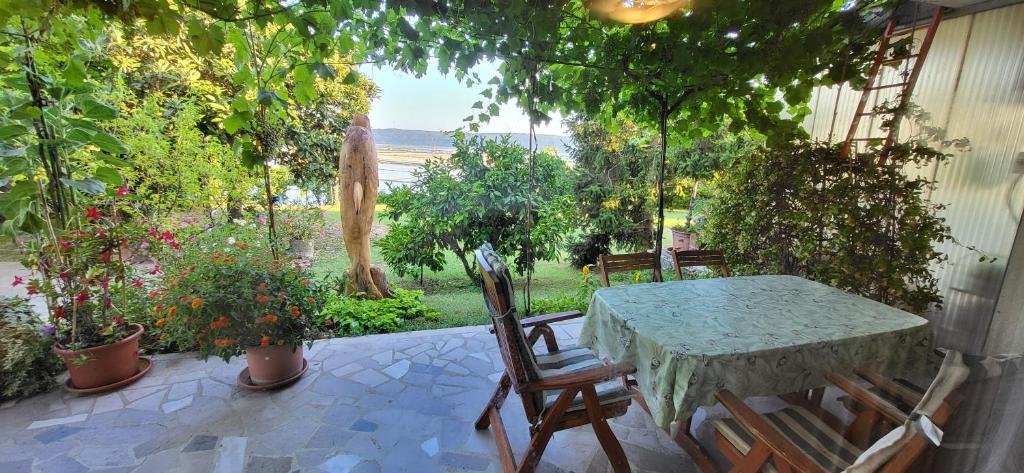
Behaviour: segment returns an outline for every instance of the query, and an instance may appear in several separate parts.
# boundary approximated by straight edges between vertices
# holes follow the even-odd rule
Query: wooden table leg
[[[673,440],[681,447],[683,448],[703,473],[717,473],[718,471],[707,452],[699,443],[697,439],[690,433],[692,418],[688,418],[680,428]],[[630,388],[639,405],[650,415],[650,409],[645,399],[636,386],[632,385]]]

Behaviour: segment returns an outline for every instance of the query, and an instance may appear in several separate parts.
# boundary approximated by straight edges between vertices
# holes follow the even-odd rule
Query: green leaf
[[[105,151],[114,154],[125,154],[131,150],[119,140],[116,138],[102,131],[94,132],[90,142]]]
[[[203,56],[217,55],[222,51],[225,40],[225,36],[223,28],[216,24],[209,23],[205,23],[198,19],[194,18],[188,23],[188,35],[192,45],[196,52]]]
[[[337,75],[336,69],[329,65],[321,62],[319,62],[312,65],[313,71],[315,74],[321,78],[329,80],[334,79]]]
[[[109,154],[97,154],[95,157],[102,162],[114,168],[129,168],[133,165],[127,161],[114,156]]]
[[[18,124],[12,124],[4,126],[0,126],[0,139],[5,141],[10,139],[15,138],[28,133],[28,128],[22,125]]]
[[[66,66],[63,72],[63,78],[68,84],[75,85],[82,84],[87,76],[87,71],[84,62],[76,55],[69,58]]]
[[[483,105],[482,101],[476,101],[471,107],[471,108],[478,109],[483,109]]]
[[[40,108],[35,106],[30,103],[26,103],[14,109],[10,115],[11,119],[16,120],[33,120],[38,118],[41,116],[41,112]]]
[[[61,178],[60,181],[67,186],[88,195],[100,195],[104,193],[105,187],[104,183],[95,179],[91,178],[76,180],[65,178]]]
[[[112,187],[116,187],[123,184],[123,178],[117,170],[109,167],[101,167],[96,169],[94,176],[95,179],[103,183]]]
[[[346,85],[351,85],[357,82],[359,78],[359,73],[354,70],[350,70],[343,79],[342,83]]]
[[[77,104],[80,109],[83,116],[89,119],[98,120],[110,120],[118,117],[117,109],[109,105],[97,101],[89,97],[78,99]]]
[[[247,112],[238,112],[234,112],[223,120],[222,125],[227,132],[232,134],[243,128],[248,128],[251,114]]]

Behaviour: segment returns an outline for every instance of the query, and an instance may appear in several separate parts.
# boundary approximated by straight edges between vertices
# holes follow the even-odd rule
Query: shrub
[[[531,194],[526,148],[512,142],[507,135],[497,140],[455,133],[455,153],[445,160],[428,160],[413,186],[400,188],[381,196],[381,202],[387,206],[382,215],[393,222],[389,234],[377,243],[386,262],[398,276],[417,273],[421,265],[436,272],[444,268],[444,250],[451,251],[459,258],[468,277],[477,280],[472,251],[485,242],[489,242],[502,254],[513,260],[516,271],[523,272],[529,264],[523,250],[526,238],[527,203],[532,200],[532,260],[555,260],[565,237],[573,227],[574,204],[571,195],[572,178],[567,165],[555,156],[544,153],[537,154],[534,163],[535,189]]]
[[[600,285],[591,273],[591,265],[585,265],[577,278],[575,290],[571,292],[562,291],[552,297],[533,300],[531,314],[545,314],[576,310],[584,313],[588,310],[590,302],[594,292]]]
[[[63,370],[63,362],[51,350],[55,338],[43,332],[43,324],[33,312],[26,299],[11,297],[0,297],[0,340],[4,340],[0,345],[0,401],[25,397],[49,390],[54,384],[55,376]]]
[[[376,300],[353,298],[340,295],[333,295],[325,303],[320,315],[321,324],[331,328],[341,335],[357,335],[394,332],[402,329],[407,321],[415,319],[435,320],[438,316],[438,312],[422,302],[423,292],[395,288],[395,298],[385,298]]]
[[[280,235],[286,240],[309,240],[319,235],[326,224],[324,211],[317,207],[307,206],[298,206],[294,207],[280,207],[275,210],[279,213],[276,216],[279,227]]]
[[[611,247],[611,237],[603,233],[594,233],[581,236],[571,242],[568,248],[569,252],[569,258],[571,265],[575,268],[582,268],[588,265],[596,264],[598,257],[602,254],[609,254]]]
[[[943,206],[926,201],[921,194],[935,183],[920,173],[904,173],[905,168],[944,160],[947,156],[918,142],[893,146],[886,165],[880,165],[877,151],[843,159],[837,145],[799,142],[785,148],[761,149],[729,166],[708,204],[708,218],[701,237],[702,245],[722,249],[737,273],[778,273],[798,275],[920,314],[941,300],[930,266],[946,259],[934,246],[951,238],[948,227],[936,213]]]
[[[164,277],[164,287],[153,294],[158,300],[154,313],[163,315],[156,323],[167,327],[165,333],[177,346],[196,346],[202,359],[212,355],[227,360],[244,352],[248,347],[278,345],[296,347],[310,338],[312,322],[322,308],[322,293],[315,282],[291,261],[270,259],[260,252],[251,251],[247,243],[237,241],[233,244],[224,243],[209,253],[191,260],[191,264],[179,273],[170,273]]]

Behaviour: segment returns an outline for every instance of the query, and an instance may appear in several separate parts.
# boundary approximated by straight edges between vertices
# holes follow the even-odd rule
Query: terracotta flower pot
[[[63,359],[68,370],[73,387],[80,389],[88,389],[111,385],[136,375],[139,370],[139,339],[144,331],[143,325],[135,324],[129,324],[135,331],[123,339],[115,343],[79,350],[67,350],[54,345],[53,351]]]
[[[696,233],[688,232],[672,229],[672,247],[678,250],[694,250],[698,249],[696,243]]]
[[[274,345],[266,347],[246,347],[246,354],[249,376],[252,382],[257,385],[272,384],[293,377],[303,369],[303,347],[300,345],[294,348],[287,345],[278,346]]]

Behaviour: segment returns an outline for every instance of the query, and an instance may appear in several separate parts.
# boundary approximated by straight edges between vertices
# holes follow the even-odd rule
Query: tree
[[[582,236],[570,246],[570,257],[576,267],[594,263],[598,254],[608,253],[613,244],[637,251],[647,250],[652,245],[654,204],[651,191],[656,175],[656,149],[647,135],[633,123],[626,121],[613,131],[598,122],[576,119],[569,122],[568,126],[573,144],[570,150],[576,176],[575,197],[581,217]]]
[[[800,135],[799,119],[810,110],[804,105],[814,85],[863,80],[861,72],[872,59],[871,49],[879,31],[869,17],[895,3],[884,0],[851,3],[831,0],[787,0],[783,1],[733,0],[693,3],[689,10],[652,23],[640,25],[620,25],[593,17],[581,0],[553,0],[529,3],[511,0],[433,2],[429,4],[410,0],[388,2],[389,11],[399,14],[397,28],[380,28],[362,33],[374,47],[370,57],[392,63],[407,70],[422,71],[431,52],[444,72],[454,67],[469,86],[484,83],[468,72],[479,61],[497,58],[503,60],[498,76],[490,80],[482,95],[498,103],[517,98],[521,104],[530,104],[531,121],[544,121],[551,110],[605,117],[606,124],[625,116],[644,127],[657,127],[661,140],[658,187],[659,209],[654,251],[660,251],[664,218],[662,181],[670,135],[684,145],[711,133],[728,117],[732,130],[752,127],[767,135],[773,143],[787,142],[793,135]],[[482,112],[466,119],[486,121],[497,107],[479,105]]]
[[[516,270],[523,273],[534,260],[552,260],[557,258],[565,236],[573,226],[572,180],[567,165],[555,156],[543,153],[536,155],[534,170],[538,191],[532,195],[523,183],[528,181],[527,149],[510,141],[508,136],[492,139],[455,133],[455,153],[445,160],[428,160],[412,186],[396,189],[380,198],[386,208],[382,215],[393,222],[389,234],[377,243],[387,264],[399,275],[414,274],[422,265],[435,272],[444,268],[444,251],[451,251],[460,261],[468,277],[476,282],[472,253],[482,242],[490,242],[498,252],[513,262]],[[526,235],[527,212],[532,212],[533,224],[531,228],[533,259],[529,261],[522,250]]]

